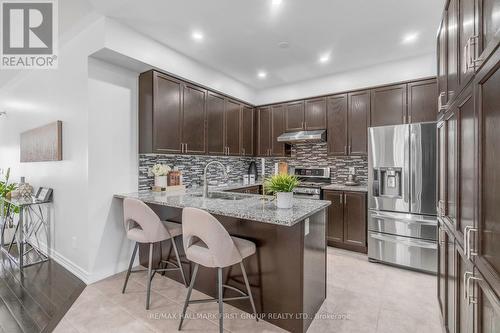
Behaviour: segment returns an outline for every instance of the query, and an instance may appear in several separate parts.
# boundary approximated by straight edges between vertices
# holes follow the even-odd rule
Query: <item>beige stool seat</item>
[[[182,235],[182,224],[168,221],[161,221],[164,227],[168,230],[169,236],[164,236],[160,238],[168,239],[176,237]],[[149,243],[149,239],[142,229],[138,228],[132,228],[127,231],[127,238],[134,241],[141,243]],[[162,228],[158,232],[163,233]]]
[[[124,198],[124,225],[126,233],[128,239],[135,241],[135,246],[131,257],[122,292],[125,293],[130,274],[142,271],[143,270],[132,270],[134,262],[138,249],[140,243],[145,244],[149,244],[149,255],[147,281],[146,310],[148,310],[150,305],[151,285],[151,281],[156,273],[174,270],[180,271],[181,276],[186,286],[187,284],[175,240],[175,237],[182,235],[182,224],[166,221],[161,221],[159,217],[150,207],[140,200],[131,198]],[[176,258],[176,262],[165,260],[161,260],[161,264],[165,264],[163,268],[153,268],[153,244],[168,240],[171,240],[171,246],[174,250]],[[168,268],[169,263],[174,268]]]
[[[196,241],[187,249],[186,254],[190,261],[192,261],[206,267],[218,267],[216,258],[214,254],[210,251],[206,244],[199,240]],[[252,255],[256,252],[256,248],[254,243],[250,241],[240,238],[235,237],[231,237],[242,259],[236,258],[235,257],[234,262],[227,262],[228,266],[230,266],[239,263],[243,259]]]
[[[196,208],[192,208],[188,207],[183,209],[182,218],[182,225],[183,243],[187,259],[195,263],[195,265],[183,309],[179,326],[179,330],[181,330],[184,318],[189,304],[209,302],[217,302],[219,306],[219,332],[223,333],[223,302],[226,300],[240,300],[247,299],[250,301],[256,320],[258,321],[257,314],[243,260],[244,259],[256,253],[256,247],[254,243],[248,240],[237,237],[231,236],[221,223],[213,216],[207,212]],[[217,268],[217,289],[218,297],[199,300],[190,300],[191,295],[198,271],[199,265],[210,268]],[[239,263],[243,275],[246,288],[246,293],[232,286],[227,285],[222,283],[223,268],[232,266]],[[223,288],[227,288],[237,292],[242,296],[227,298],[223,298]]]

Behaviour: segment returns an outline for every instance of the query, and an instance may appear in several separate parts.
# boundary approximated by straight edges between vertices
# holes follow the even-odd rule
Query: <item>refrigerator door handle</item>
[[[410,177],[409,172],[410,174],[410,151],[409,153],[410,137],[411,133],[409,124],[408,126],[407,124],[407,133],[404,138],[404,160],[405,160],[403,172],[403,199],[405,203],[409,203],[410,197],[409,179]]]

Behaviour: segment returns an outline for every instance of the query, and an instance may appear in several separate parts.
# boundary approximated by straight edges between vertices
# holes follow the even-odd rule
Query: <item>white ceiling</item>
[[[273,7],[272,0],[109,0],[89,0],[98,12],[111,17],[152,38],[200,62],[258,89],[295,82],[353,69],[434,52],[436,35],[444,0],[282,0],[281,6]],[[404,35],[413,32],[420,34],[418,40],[412,44],[405,44],[401,42]],[[324,52],[331,52],[331,61],[326,64],[319,64],[318,59]],[[201,31],[204,35],[203,41],[197,42],[190,37],[194,30]],[[269,73],[265,81],[257,78],[258,69]],[[278,42],[289,41],[289,49],[278,48]]]

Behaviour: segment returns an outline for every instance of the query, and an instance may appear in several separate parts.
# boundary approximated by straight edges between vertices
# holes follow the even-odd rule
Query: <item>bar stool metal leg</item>
[[[150,304],[150,297],[152,274],[152,267],[153,247],[153,243],[150,243],[149,256],[148,268],[147,285],[147,295],[146,306],[146,310],[149,310]]]
[[[175,238],[173,238],[171,239],[172,243],[172,248],[173,246],[174,250],[176,257],[178,266],[183,280],[185,286],[187,287],[188,285],[186,281],[185,275],[183,269],[179,255],[177,247],[175,242]]]
[[[222,275],[222,268],[218,268],[218,293],[219,313],[219,333],[223,333],[223,294]]]
[[[125,292],[127,285],[131,272],[135,258],[138,248],[138,243],[136,242],[132,255],[130,261],[124,284],[122,291],[122,294],[125,293]]]
[[[240,265],[243,275],[247,291],[254,314],[257,322],[258,320],[258,318],[255,305],[254,302],[253,297],[248,280],[248,278],[246,272],[243,262],[240,262]]]
[[[183,309],[180,322],[178,329],[179,330],[181,330],[183,322],[186,312],[189,302],[192,291],[196,278],[199,266],[199,264],[195,264],[194,270],[191,279],[188,291]]]

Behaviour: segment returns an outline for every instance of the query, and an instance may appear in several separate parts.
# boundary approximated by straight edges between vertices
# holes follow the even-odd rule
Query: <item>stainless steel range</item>
[[[369,128],[368,164],[369,168],[368,173],[369,178],[368,195],[369,200],[368,223],[368,257],[373,261],[378,261],[430,272],[437,272],[437,250],[436,185],[436,123],[421,123],[419,124],[376,127]]]
[[[330,184],[330,168],[318,168],[296,167],[291,167],[289,174],[295,175],[299,178],[301,182],[299,186],[294,189],[294,197],[299,198],[305,198],[318,200],[321,199],[321,188],[322,186]]]

